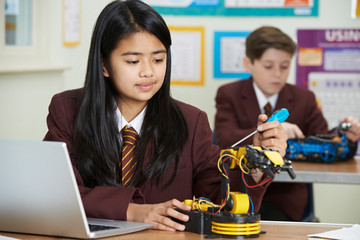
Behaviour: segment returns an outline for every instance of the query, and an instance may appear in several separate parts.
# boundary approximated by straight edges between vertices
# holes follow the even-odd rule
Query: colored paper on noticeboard
[[[230,0],[143,0],[161,14],[168,15],[205,15],[232,16],[300,16],[304,17],[309,16],[318,16],[318,0],[288,0],[284,1],[264,0],[256,0],[246,1],[236,0],[238,1]]]

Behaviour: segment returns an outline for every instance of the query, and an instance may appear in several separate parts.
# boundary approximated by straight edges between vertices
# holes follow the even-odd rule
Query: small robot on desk
[[[346,133],[350,127],[351,129],[351,123],[345,122],[341,122],[339,126],[331,130],[333,133],[336,129],[338,134],[320,135],[309,136],[305,138],[300,138],[288,139],[287,143],[288,147],[286,151],[286,158],[292,160],[296,161],[317,162],[321,162],[328,163],[338,161],[342,161],[350,159],[354,157],[356,153],[357,149],[357,143],[351,141],[346,138]]]

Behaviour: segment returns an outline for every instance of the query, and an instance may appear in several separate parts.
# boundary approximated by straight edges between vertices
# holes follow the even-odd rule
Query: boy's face
[[[266,50],[263,54],[260,59],[256,59],[252,64],[250,59],[246,57],[244,59],[244,65],[247,71],[251,73],[254,81],[258,87],[259,87],[266,97],[270,97],[274,94],[279,93],[286,83],[287,78],[289,73],[292,56],[291,54],[285,51],[276,49],[275,48],[271,48]]]

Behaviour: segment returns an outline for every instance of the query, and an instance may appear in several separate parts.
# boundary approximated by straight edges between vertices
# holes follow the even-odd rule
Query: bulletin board
[[[251,73],[247,73],[243,65],[243,59],[245,56],[245,44],[246,38],[250,33],[250,31],[228,31],[224,32],[216,31],[214,34],[214,67],[213,65],[215,79],[220,78],[230,78],[245,79],[249,77]]]
[[[235,16],[302,16],[300,17],[309,16],[318,16],[318,0],[239,0],[166,0],[142,0],[150,5],[161,14],[168,15],[200,15]]]
[[[171,79],[172,77],[171,84],[178,85],[204,85],[204,27],[200,26],[169,26],[170,31],[172,40],[171,53],[172,68]]]
[[[63,45],[66,46],[74,46],[80,44],[80,40],[81,20],[81,13],[80,9],[81,5],[81,0],[63,0]]]
[[[308,88],[315,93],[318,103],[328,123],[330,128],[336,127],[343,118],[349,116],[353,116],[360,119],[359,102],[360,104],[360,29],[299,29],[297,32],[298,43],[299,49],[296,64],[296,84],[302,87]]]

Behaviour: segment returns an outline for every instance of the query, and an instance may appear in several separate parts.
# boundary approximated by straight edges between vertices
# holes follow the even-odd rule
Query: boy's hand
[[[273,121],[265,123],[263,123],[267,120],[267,116],[264,114],[260,114],[258,118],[258,125],[257,129],[258,131],[254,136],[254,143],[252,143],[256,146],[264,146],[270,149],[277,150],[282,157],[285,155],[287,146],[286,140],[288,139],[284,129],[281,124],[277,121]]]
[[[360,125],[359,120],[353,117],[345,117],[342,122],[350,122],[352,125],[346,133],[348,139],[354,142],[357,142],[360,138]]]
[[[288,138],[303,138],[305,137],[303,133],[299,127],[295,124],[290,123],[286,122],[281,123],[281,124]]]

